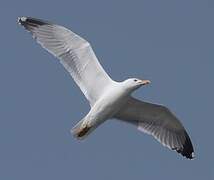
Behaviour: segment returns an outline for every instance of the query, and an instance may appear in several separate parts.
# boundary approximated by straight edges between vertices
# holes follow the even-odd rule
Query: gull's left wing
[[[58,25],[42,20],[29,17],[22,17],[18,18],[18,22],[23,26],[29,31],[30,31],[37,42],[49,52],[58,58],[67,71],[68,71],[90,103],[91,107],[96,102],[105,90],[107,86],[113,82],[113,81],[104,70],[100,64],[88,41],[84,39],[68,29],[62,26]]]
[[[169,109],[163,106],[149,103],[138,100],[134,98],[130,97],[127,104],[120,110],[118,114],[115,115],[116,118],[136,125],[139,130],[144,132],[153,136],[163,145],[182,154],[184,156],[190,159],[194,158],[194,152],[192,144],[190,139],[186,131],[181,123],[172,113]]]

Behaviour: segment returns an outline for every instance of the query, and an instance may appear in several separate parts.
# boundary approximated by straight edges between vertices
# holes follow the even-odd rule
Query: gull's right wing
[[[130,97],[128,103],[119,112],[115,117],[126,122],[136,125],[139,130],[148,134],[150,134],[156,138],[162,145],[166,146],[171,149],[176,151],[186,157],[190,159],[194,158],[194,152],[192,144],[190,139],[186,131],[181,123],[172,113],[169,109],[163,106],[149,103],[138,100],[134,98]]]
[[[49,22],[38,19],[27,17],[22,17],[18,19],[19,23],[32,33],[33,36],[39,44],[55,56],[58,57],[65,68],[71,75],[86,97],[89,101],[91,106],[97,101],[102,94],[106,87],[113,82],[104,70],[98,61],[89,43],[85,40],[76,34],[66,28],[62,26],[56,25]]]

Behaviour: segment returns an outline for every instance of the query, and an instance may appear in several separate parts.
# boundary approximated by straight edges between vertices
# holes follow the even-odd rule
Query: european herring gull
[[[105,121],[112,118],[118,119],[134,125],[141,131],[151,135],[163,145],[181,154],[187,158],[192,159],[194,156],[194,150],[190,139],[186,131],[181,123],[169,109],[164,106],[141,101],[131,96],[132,92],[144,85],[149,84],[150,80],[141,80],[137,78],[130,78],[122,82],[117,82],[111,79],[101,66],[89,43],[84,39],[68,29],[62,26],[50,23],[50,22],[29,17],[18,18],[18,23],[25,27],[29,31],[31,32],[35,40],[44,48],[59,59],[61,63],[70,74],[81,90],[89,102],[91,108],[88,114],[73,127],[71,131],[77,139],[83,139]]]

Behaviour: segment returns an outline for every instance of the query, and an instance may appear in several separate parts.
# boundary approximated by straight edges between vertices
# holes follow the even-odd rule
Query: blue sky
[[[213,1],[191,0],[168,0],[116,1],[110,0],[106,1],[94,0],[87,1],[79,0],[44,1],[40,0],[35,1],[19,0],[21,1],[3,0],[0,7],[1,22],[0,45],[1,50],[0,73],[0,160],[0,179],[17,180],[39,180],[78,179],[157,179],[210,179],[214,178],[213,155],[214,148],[213,141],[213,98],[214,86],[213,82],[214,72],[213,50],[214,34],[214,5]],[[107,122],[101,126],[83,142],[76,141],[70,134],[69,129],[89,111],[89,104],[69,75],[57,60],[33,41],[30,35],[16,23],[18,16],[30,16],[48,20],[64,25],[85,38],[91,43],[95,52],[101,63],[113,79],[120,81],[130,77],[138,77],[152,80],[152,84],[135,92],[134,96],[147,101],[166,105],[179,117],[189,133],[195,148],[196,159],[192,161],[186,159],[178,154],[163,147],[150,136],[138,132],[135,128],[123,123],[112,121]]]

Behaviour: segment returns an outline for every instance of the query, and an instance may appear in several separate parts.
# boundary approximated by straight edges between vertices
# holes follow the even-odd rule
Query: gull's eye
[[[135,82],[137,82],[137,79],[134,79]]]

